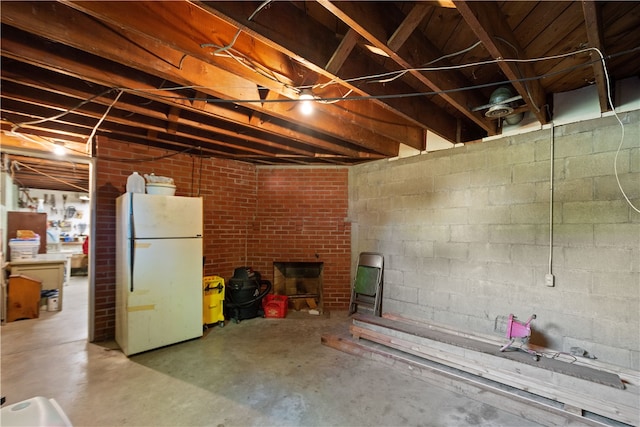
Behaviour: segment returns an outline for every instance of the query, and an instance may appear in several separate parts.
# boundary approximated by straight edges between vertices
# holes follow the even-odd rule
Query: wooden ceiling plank
[[[223,68],[228,64],[232,67],[233,77],[239,76],[284,95],[281,101],[287,99],[297,99],[297,93],[293,93],[290,88],[296,77],[290,77],[284,84],[238,64],[236,60],[224,57],[208,55],[201,46],[213,42],[217,45],[227,45],[236,34],[236,28],[197,5],[187,2],[138,2],[114,3],[73,1],[67,3],[71,6],[102,20],[137,34],[142,38],[149,38],[183,52],[188,55],[182,62],[182,67],[186,69],[186,64],[196,62],[201,66],[205,58],[210,63],[215,63]],[[318,106],[314,122],[324,122],[314,129],[319,132],[331,130],[333,136],[347,140],[358,145],[381,142],[380,146],[388,146],[381,138],[395,138],[399,130],[390,131],[386,129],[387,124],[383,122],[369,122],[367,131],[356,129],[359,125],[342,119],[340,115],[332,114],[332,105]],[[252,61],[251,66],[255,67],[263,62],[262,57],[276,58],[276,66],[270,66],[266,72],[269,73],[275,70],[288,76],[294,74],[294,70],[285,71],[292,66],[289,56],[275,50],[258,40],[246,36],[246,32],[241,32],[234,45],[234,49],[240,50],[244,43],[250,47],[249,58],[259,58],[257,62]],[[306,118],[288,114],[290,106],[279,103],[268,110],[280,118],[294,121],[299,126],[308,127],[315,124]],[[236,100],[259,99],[257,91],[249,97],[229,97]],[[187,78],[199,80],[192,83],[205,85],[210,84],[211,78],[206,83],[192,74]],[[227,34],[225,42],[214,38],[220,34]],[[154,21],[140,20],[140,16],[152,16]],[[358,136],[368,133],[367,142]],[[335,122],[342,122],[340,127],[331,127]],[[259,105],[248,105],[252,108],[260,108]]]
[[[338,47],[328,61],[324,69],[331,74],[336,75],[345,62],[351,52],[356,45],[360,35],[352,29],[349,29],[340,43]]]
[[[589,46],[597,49],[602,53],[604,50],[604,46],[602,30],[602,22],[600,12],[598,6],[595,1],[589,0],[582,0],[582,7],[584,15],[584,23],[586,30]],[[603,65],[601,61],[593,62],[592,68],[598,93],[598,96],[601,112],[605,112],[609,110],[609,106],[607,96],[607,84],[604,73]],[[602,58],[595,52],[591,52],[591,58],[598,60]]]
[[[9,22],[26,30],[65,44],[97,54],[116,62],[123,61],[123,52],[127,52],[126,59],[127,65],[148,73],[157,75],[180,84],[200,86],[201,90],[218,98],[235,100],[258,99],[257,89],[255,84],[219,68],[192,57],[185,58],[180,69],[138,47],[140,43],[133,44],[128,42],[104,27],[94,25],[95,21],[76,11],[60,6],[54,10],[42,10],[48,17],[48,23],[55,21],[56,25],[41,25],[33,20],[33,15],[41,3],[21,6],[21,2],[11,2],[10,7],[3,7],[1,18],[4,22]],[[387,155],[395,155],[389,152],[398,144],[390,144],[390,139],[368,129],[340,120],[335,115],[319,110],[312,122],[305,117],[292,118],[288,110],[290,105],[272,103],[266,111],[284,120],[294,120],[302,127],[310,128],[317,132],[324,133],[368,148],[377,147]],[[259,104],[246,103],[242,105],[254,109],[262,109]],[[211,86],[212,81],[216,82],[216,86]],[[113,76],[104,75],[109,79]]]
[[[167,97],[157,96],[149,91],[142,91],[135,95],[140,97],[170,106],[177,105],[181,108],[196,113],[208,114],[224,120],[231,120],[239,126],[248,126],[255,131],[268,133],[272,137],[292,140],[299,143],[328,150],[347,156],[351,155],[358,156],[357,151],[349,148],[330,143],[323,139],[300,133],[288,127],[284,127],[270,121],[256,121],[254,117],[257,113],[248,118],[235,109],[225,110],[218,105],[205,103],[203,111],[193,107],[188,101],[177,100],[169,101]],[[23,85],[75,97],[80,100],[96,97],[94,93],[79,90],[84,85],[80,85],[74,80],[66,81],[57,85],[50,79],[46,79],[48,83],[44,87],[41,79],[35,78],[35,73],[31,70],[19,68],[14,72],[10,71],[17,66],[13,64],[3,69],[3,77],[5,81],[11,80],[18,81]],[[162,113],[142,107],[144,103],[136,104],[126,103],[126,97],[122,97],[117,105],[125,105],[127,111],[144,116],[152,116],[158,119],[166,118]],[[105,97],[98,97],[91,101],[107,106],[111,104],[112,99]],[[222,133],[237,134],[237,132],[211,126],[212,131]],[[30,43],[28,48],[15,48],[22,52],[35,49],[34,44]],[[145,89],[143,82],[138,83],[127,83]],[[210,122],[205,115],[199,124]],[[270,136],[266,135],[262,140],[266,144]],[[41,55],[36,52],[31,55],[40,59]],[[70,70],[72,66],[67,64],[64,69]],[[58,62],[51,59],[50,65]],[[12,43],[5,43],[6,48]],[[100,75],[100,71],[96,71],[96,75]],[[60,112],[66,109],[60,107]],[[85,68],[84,75],[88,75]],[[266,115],[267,120],[271,119]]]
[[[491,135],[497,133],[494,125],[480,115],[471,111],[470,106],[480,105],[481,101],[471,102],[468,94],[457,90],[461,87],[468,86],[458,72],[452,71],[446,74],[446,81],[443,73],[424,73],[414,70],[422,64],[416,64],[398,54],[387,46],[386,30],[384,24],[388,19],[379,8],[373,10],[357,2],[338,2],[330,0],[319,0],[318,2],[337,17],[355,30],[372,45],[381,50],[404,69],[408,70],[410,74],[431,90],[436,92],[459,112]]]
[[[180,116],[181,109],[174,105],[170,107],[167,116],[167,132],[170,134],[176,134],[179,120]]]
[[[394,103],[379,99],[363,87],[346,82],[338,76],[327,72],[326,65],[338,47],[338,35],[332,30],[330,31],[300,11],[295,5],[288,2],[279,2],[263,12],[251,22],[246,22],[246,16],[251,13],[249,2],[208,2],[203,6],[213,14],[242,27],[254,37],[260,39],[266,44],[292,58],[298,66],[302,84],[315,83],[315,87],[320,87],[330,82],[335,86],[339,86],[341,94],[352,92],[352,96],[370,97],[366,101],[362,100],[351,104],[349,108],[355,116],[375,116],[378,120],[367,125],[377,125],[376,132],[387,137],[411,146],[420,147],[422,130],[430,126],[430,122],[424,122],[414,117],[415,110],[402,108],[403,102]],[[351,55],[347,63],[353,66],[356,59]],[[268,61],[270,57],[263,55],[261,60]],[[277,67],[273,63],[270,68]],[[442,135],[442,129],[437,130]],[[341,104],[337,101],[334,106]],[[286,24],[293,22],[297,24]]]
[[[296,149],[289,144],[280,144],[262,139],[254,138],[248,135],[239,135],[235,132],[215,128],[197,121],[190,121],[179,117],[180,110],[176,108],[175,118],[173,122],[174,130],[170,131],[166,129],[160,124],[153,125],[148,119],[144,121],[144,117],[150,118],[149,113],[139,115],[132,119],[122,118],[122,112],[128,113],[133,110],[141,111],[141,109],[132,104],[120,103],[115,105],[110,115],[105,118],[101,131],[112,131],[111,124],[118,124],[132,127],[136,126],[147,129],[146,135],[149,140],[156,141],[160,140],[160,132],[178,136],[188,139],[193,139],[195,144],[205,143],[210,139],[216,139],[220,145],[236,149],[240,149],[244,145],[233,143],[228,139],[249,141],[261,145],[276,148],[285,152],[289,152],[312,157],[313,151]],[[40,93],[32,94],[28,89],[18,90],[19,95],[11,95],[11,88],[3,87],[6,97],[10,98],[14,96],[24,103],[31,103],[33,99],[39,99],[39,105],[43,105],[51,95]],[[74,115],[81,115],[92,119],[91,123],[97,121],[101,116],[99,109],[85,107],[74,110]],[[208,132],[218,136],[198,136],[196,132],[187,133],[177,128],[179,124]],[[155,118],[157,122],[163,121],[165,117],[160,113],[156,113]],[[108,100],[103,100],[104,105],[109,105]],[[228,137],[225,142],[220,136]],[[91,94],[85,94],[88,98]],[[269,152],[263,151],[263,155]],[[53,103],[56,101],[48,101]]]
[[[522,51],[518,44],[512,31],[502,24],[504,20],[499,9],[495,3],[460,0],[454,0],[457,9],[469,26],[471,30],[475,33],[494,59],[501,59],[511,57],[507,54],[509,47],[504,48],[504,43],[500,43],[499,39],[504,40],[518,50]],[[512,83],[515,89],[527,104],[531,106],[531,111],[540,123],[545,124],[549,121],[543,108],[547,98],[539,81],[533,80],[526,82],[520,80],[524,77],[530,77],[534,76],[532,68],[529,63],[518,63],[499,61],[498,63],[501,69]],[[523,69],[522,75],[519,69]]]
[[[396,51],[402,46],[420,24],[431,9],[431,6],[424,3],[416,3],[400,25],[388,40],[387,45],[391,50]]]
[[[184,108],[192,107],[188,100],[174,99],[170,101],[156,92],[141,80],[135,80],[123,74],[117,74],[105,75],[105,69],[96,69],[87,63],[71,61],[63,57],[56,57],[54,52],[50,50],[38,50],[33,43],[25,44],[20,41],[10,39],[5,31],[2,45],[3,55],[20,60],[27,60],[35,66],[45,66],[49,68],[62,70],[66,73],[104,85],[112,85],[118,87],[134,87],[147,90],[136,94],[168,104],[172,102],[180,105]],[[254,126],[256,129],[296,140],[309,145],[327,148],[330,144],[320,138],[299,132],[292,128],[281,126],[265,120],[260,126]],[[240,125],[250,126],[248,116],[237,113],[233,108],[227,110],[208,102],[205,107],[205,112],[213,113],[218,117],[229,119]],[[343,147],[335,145],[336,152],[349,153]],[[43,63],[42,58],[47,58]]]

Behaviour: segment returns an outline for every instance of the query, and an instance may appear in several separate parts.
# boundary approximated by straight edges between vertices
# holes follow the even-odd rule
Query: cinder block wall
[[[353,258],[361,251],[379,251],[385,255],[384,311],[445,324],[461,329],[497,335],[510,312],[523,320],[535,312],[533,342],[564,352],[577,345],[600,359],[624,367],[640,369],[640,214],[631,209],[619,191],[614,173],[614,161],[622,130],[614,117],[555,127],[552,266],[556,287],[545,286],[549,258],[550,172],[550,130],[543,130],[394,161],[379,161],[350,168],[350,218],[353,222]],[[617,160],[618,176],[627,194],[637,208],[640,204],[640,111],[620,115],[625,125],[625,139]]]

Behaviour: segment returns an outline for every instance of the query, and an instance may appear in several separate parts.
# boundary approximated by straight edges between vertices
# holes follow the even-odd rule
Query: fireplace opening
[[[289,307],[297,311],[306,308],[315,309],[322,313],[322,294],[323,262],[274,262],[273,287],[274,294],[279,295],[287,295],[289,302]]]

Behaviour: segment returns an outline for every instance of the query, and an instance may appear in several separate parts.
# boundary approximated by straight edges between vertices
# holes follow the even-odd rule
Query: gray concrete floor
[[[73,277],[64,293],[64,312],[42,312],[40,318],[13,322],[2,326],[1,394],[8,400],[4,406],[36,396],[55,398],[75,426],[368,426],[524,426],[537,425],[499,409],[450,391],[431,386],[422,380],[373,360],[364,359],[321,345],[320,334],[336,329],[345,330],[350,320],[345,313],[332,313],[328,316],[312,316],[303,312],[294,312],[284,319],[252,319],[209,329],[202,338],[126,358],[113,343],[87,343],[87,278]]]

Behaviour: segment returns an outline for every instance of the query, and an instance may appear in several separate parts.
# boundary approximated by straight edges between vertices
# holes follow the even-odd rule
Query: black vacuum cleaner
[[[226,287],[225,304],[225,318],[233,320],[235,324],[241,320],[259,317],[264,317],[264,312],[262,308],[262,299],[272,290],[272,285],[270,281],[262,279],[260,273],[255,271],[249,267],[239,267],[234,270],[234,275],[228,282]]]

